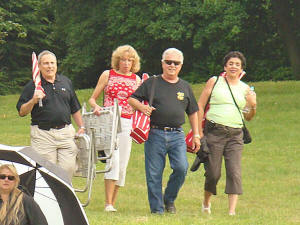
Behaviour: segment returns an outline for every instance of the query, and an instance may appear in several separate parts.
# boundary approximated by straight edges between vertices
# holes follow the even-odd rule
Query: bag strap
[[[149,106],[152,106],[154,94],[155,87],[156,83],[157,77],[156,75],[153,75],[154,79],[153,77],[153,82],[151,86],[151,89],[149,101]]]
[[[212,93],[217,82],[218,82],[219,76],[217,76],[217,78],[212,88],[210,95],[204,108],[205,111],[210,101]]]
[[[238,110],[240,114],[243,124],[244,128],[245,127],[245,123],[243,117],[239,108],[236,102],[232,92],[229,84],[226,77],[224,77],[225,80],[229,89],[234,102],[236,107],[237,107]]]

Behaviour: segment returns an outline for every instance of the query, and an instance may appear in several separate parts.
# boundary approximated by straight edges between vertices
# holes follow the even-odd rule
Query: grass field
[[[110,225],[132,225],[136,224],[155,225],[163,225],[167,224],[182,225],[202,224],[209,225],[292,225],[300,224],[300,154],[299,150],[300,144],[300,121],[298,117],[300,113],[300,106],[299,102],[300,96],[300,82],[285,81],[287,82],[263,82],[253,83],[258,99],[257,116],[247,124],[253,138],[253,143],[246,145],[244,149],[242,166],[243,170],[243,186],[244,194],[239,198],[236,217],[228,217],[227,197],[224,193],[225,180],[224,167],[221,179],[218,185],[218,195],[213,198],[212,205],[212,214],[208,216],[201,213],[201,203],[203,199],[203,188],[204,178],[202,165],[196,173],[189,172],[176,202],[177,214],[173,215],[166,214],[162,216],[151,215],[149,210],[145,180],[143,146],[134,144],[128,168],[125,188],[120,190],[116,207],[119,212],[111,214],[103,212],[104,200],[103,175],[99,174],[94,182],[91,204],[85,209],[91,225],[105,224]],[[29,145],[30,141],[29,132],[30,116],[19,118],[15,106],[19,96],[15,95],[0,96],[0,132],[0,144],[13,145]],[[92,90],[81,90],[77,92],[81,103],[87,100],[91,94]],[[203,83],[192,87],[198,99],[203,87]],[[168,163],[164,175],[164,187],[171,171]],[[73,184],[78,185],[82,182],[82,178],[75,178]],[[193,161],[194,156],[189,153],[188,157],[190,165]],[[189,129],[188,123],[184,125],[185,131]],[[85,195],[79,195],[79,199],[84,199]],[[98,168],[104,165],[99,163]]]

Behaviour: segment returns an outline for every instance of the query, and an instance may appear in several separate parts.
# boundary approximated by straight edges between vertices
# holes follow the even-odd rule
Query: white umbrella
[[[33,197],[40,207],[44,214],[49,225],[89,225],[88,221],[84,211],[71,185],[67,174],[64,170],[52,163],[46,160],[38,154],[30,147],[15,147],[0,145],[0,164],[13,164],[16,168],[20,177],[20,185],[22,189]]]

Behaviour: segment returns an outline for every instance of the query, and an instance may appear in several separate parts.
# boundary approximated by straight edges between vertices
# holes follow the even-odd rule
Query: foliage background
[[[45,49],[51,50],[57,55],[59,66],[59,71],[71,78],[76,88],[89,88],[94,87],[98,78],[102,71],[110,67],[110,59],[113,49],[122,44],[129,44],[136,48],[142,59],[142,72],[157,74],[161,72],[160,58],[163,51],[169,47],[177,47],[183,51],[185,58],[182,74],[183,78],[194,83],[203,82],[207,80],[209,76],[220,73],[222,69],[222,58],[230,50],[241,50],[247,58],[247,75],[245,79],[249,81],[278,80],[291,80],[300,79],[300,24],[299,20],[300,10],[300,1],[292,0],[283,1],[277,0],[177,0],[167,1],[155,0],[116,0],[112,1],[106,0],[97,1],[93,0],[48,0],[44,1],[32,0],[16,0],[14,1],[0,1],[0,94],[4,94],[18,91],[31,77],[31,51],[38,53]]]

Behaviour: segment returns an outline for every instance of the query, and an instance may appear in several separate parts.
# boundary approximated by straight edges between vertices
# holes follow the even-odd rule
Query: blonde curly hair
[[[3,201],[2,206],[0,210],[0,224],[19,224],[20,220],[22,220],[25,215],[23,203],[23,194],[18,188],[19,182],[20,184],[20,179],[16,169],[13,165],[7,164],[5,164],[0,166],[0,173],[5,169],[9,170],[15,177],[15,184],[13,189],[10,194],[9,199],[8,201]],[[7,216],[8,211],[9,213]]]
[[[134,48],[132,46],[128,45],[124,45],[120,46],[113,51],[111,59],[111,67],[116,70],[119,70],[119,64],[120,60],[125,53],[127,52],[129,53],[129,57],[133,59],[133,63],[130,71],[134,73],[138,72],[140,69],[140,58],[138,54]]]

